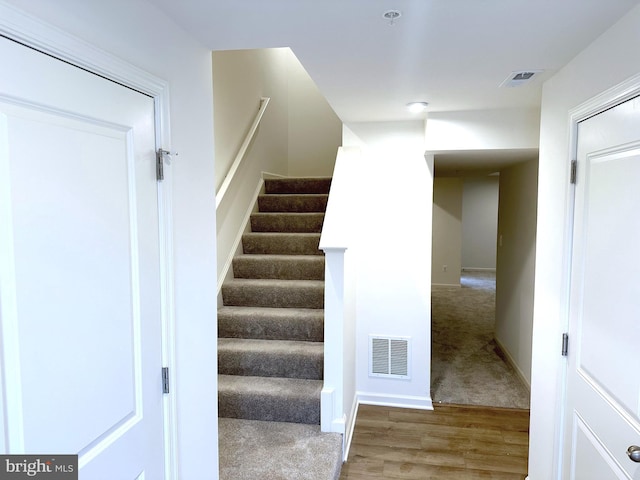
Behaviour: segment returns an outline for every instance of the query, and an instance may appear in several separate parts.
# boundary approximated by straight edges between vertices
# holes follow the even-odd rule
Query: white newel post
[[[345,320],[344,275],[344,260],[346,248],[342,247],[324,247],[325,257],[325,296],[324,313],[325,317],[324,338],[324,383],[321,395],[321,431],[329,432],[345,433],[346,416],[343,403],[344,381],[344,324]]]

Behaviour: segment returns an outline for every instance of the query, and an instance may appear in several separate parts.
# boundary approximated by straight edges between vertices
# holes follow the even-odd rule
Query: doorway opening
[[[533,271],[537,202],[537,155],[498,167],[493,171],[449,170],[445,167],[447,158],[436,160],[434,189],[432,287],[432,362],[431,391],[434,405],[445,403],[528,409],[530,393],[531,343],[533,308]]]

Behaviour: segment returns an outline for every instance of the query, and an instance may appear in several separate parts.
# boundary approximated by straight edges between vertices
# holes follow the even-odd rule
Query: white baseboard
[[[496,272],[496,268],[492,268],[472,267],[462,267],[462,271],[468,272],[472,272],[476,271],[481,272]]]
[[[254,210],[258,197],[263,190],[264,186],[264,182],[263,178],[260,178],[255,191],[252,197],[243,219],[241,223],[241,227],[235,238],[231,251],[221,271],[221,275],[218,279],[217,293],[218,297],[218,306],[221,307],[221,289],[224,282],[226,280],[233,277],[232,266],[233,258],[242,251],[241,243],[243,234],[249,230],[250,230],[250,217]]]
[[[356,394],[359,404],[375,405],[402,408],[408,408],[428,410],[433,410],[433,403],[430,396],[387,395],[383,395],[375,393],[361,392],[357,392]]]
[[[351,410],[346,432],[343,441],[343,462],[347,461],[350,448],[355,428],[356,420],[358,409],[359,404],[357,396],[355,396],[353,404]]]
[[[495,342],[500,349],[504,356],[506,361],[515,371],[518,376],[526,387],[530,394],[531,388],[530,381],[526,377],[510,353],[498,339],[494,337]]]

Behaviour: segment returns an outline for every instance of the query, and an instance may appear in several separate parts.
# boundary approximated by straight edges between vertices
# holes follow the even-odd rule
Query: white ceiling
[[[508,108],[539,108],[542,82],[570,60],[640,1],[636,0],[178,0],[149,0],[166,12],[207,47],[214,50],[279,47],[291,47],[343,122],[410,120],[416,118],[403,107],[408,101],[423,100],[430,102],[430,111],[451,111]],[[516,88],[499,88],[511,71],[538,69],[546,71],[528,85]],[[403,14],[391,27],[382,15],[388,9],[398,9]]]

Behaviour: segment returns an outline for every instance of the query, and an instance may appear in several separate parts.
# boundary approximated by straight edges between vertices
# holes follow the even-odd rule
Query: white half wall
[[[358,197],[359,214],[354,216],[354,246],[350,250],[356,265],[356,384],[358,400],[362,402],[417,408],[431,408],[430,383],[431,322],[430,313],[432,200],[433,196],[433,155],[426,159],[423,154],[424,128],[422,122],[350,124],[345,129],[344,140],[363,149],[362,163],[359,167],[359,185],[353,187]],[[411,342],[410,367],[410,379],[394,379],[369,376],[369,337],[373,335],[409,337]]]
[[[211,54],[153,5],[144,0],[89,2],[82,0],[57,0],[54,5],[48,0],[11,0],[6,2],[103,50],[168,82],[170,86],[171,145],[162,145],[180,153],[171,166],[173,198],[174,308],[176,327],[175,353],[177,370],[172,382],[176,392],[177,408],[179,478],[218,479],[217,408],[217,352],[215,343],[208,340],[217,337],[216,318],[216,259],[213,126],[212,119]]]
[[[562,399],[564,361],[560,354],[562,332],[567,328],[569,241],[570,218],[568,204],[570,195],[569,174],[570,151],[569,138],[569,112],[576,107],[639,72],[640,65],[640,7],[636,7],[544,84],[541,116],[538,188],[537,241],[533,336],[532,383],[529,476],[530,480],[560,479],[559,465],[561,448],[559,426],[562,422]]]
[[[496,256],[499,184],[500,178],[497,174],[488,176],[468,177],[463,178],[462,209],[462,269],[496,269]]]

